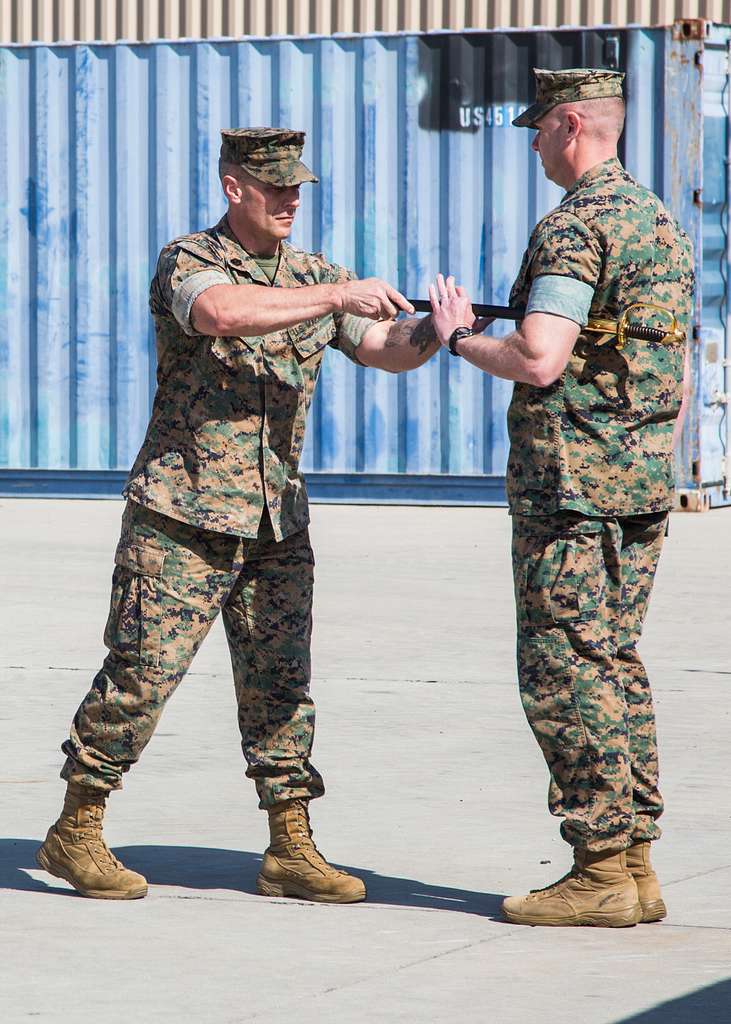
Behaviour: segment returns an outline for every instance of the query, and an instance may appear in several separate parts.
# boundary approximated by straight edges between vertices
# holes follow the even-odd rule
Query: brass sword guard
[[[591,318],[584,330],[598,333],[615,335],[616,339],[616,349],[621,350],[629,339],[647,340],[666,344],[685,342],[685,333],[679,329],[675,315],[670,310],[653,303],[642,302],[628,305],[623,311],[618,321],[599,318]],[[668,318],[668,328],[653,327],[631,321],[632,312],[638,310],[652,310]]]

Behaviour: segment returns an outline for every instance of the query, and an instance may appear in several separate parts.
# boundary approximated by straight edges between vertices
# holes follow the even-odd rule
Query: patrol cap
[[[223,162],[238,165],[258,180],[281,187],[297,185],[303,182],[315,182],[319,180],[300,159],[305,139],[305,132],[265,127],[226,129],[221,131],[222,140],[220,157]]]
[[[511,122],[514,126],[535,128],[538,121],[554,107],[560,104],[585,100],[609,97],[623,97],[622,86],[624,73],[602,69],[583,68],[559,70],[560,71],[533,68],[536,81],[536,102]]]

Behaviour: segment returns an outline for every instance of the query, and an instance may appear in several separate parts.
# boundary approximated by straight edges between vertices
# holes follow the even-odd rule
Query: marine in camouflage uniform
[[[40,851],[39,864],[73,883],[85,895],[127,899],[146,894],[145,879],[121,866],[104,846],[100,831],[104,797],[140,757],[166,705],[220,611],[223,616],[232,661],[243,752],[262,807],[269,811],[272,839],[258,883],[259,893],[347,903],[365,897],[363,882],[329,866],[312,844],[307,802],[323,793],[323,780],[311,761],[315,710],[309,693],[314,559],[308,535],[309,512],[304,481],[299,469],[308,411],[325,351],[332,346],[359,363],[358,351],[374,350],[364,362],[397,370],[420,364],[439,347],[422,321],[374,322],[347,309],[372,308],[374,318],[393,311],[396,292],[374,279],[343,289],[356,275],[320,255],[301,252],[285,242],[302,182],[317,180],[300,159],[305,134],[272,128],[223,131],[221,169],[236,189],[242,176],[254,199],[269,205],[248,209],[240,202],[214,228],[176,239],[162,249],[151,287],[150,303],[156,329],[158,386],[148,430],[126,486],[127,505],[115,558],[110,611],[104,638],[109,653],[73,720],[62,775],[69,783],[65,809]],[[271,304],[285,288],[293,298],[315,295],[326,310],[315,316],[284,315],[286,326],[258,334],[242,328],[228,336],[199,327],[214,288],[234,303],[242,293],[231,286],[255,286],[256,306]],[[257,258],[245,249],[235,229],[234,212],[245,229],[279,232],[274,257]]]
[[[612,335],[573,330],[564,366],[553,380],[537,384],[518,375],[508,416],[511,441],[506,488],[513,520],[513,564],[517,619],[518,677],[523,708],[550,769],[549,810],[562,818],[562,835],[576,850],[572,878],[528,897],[507,899],[504,912],[511,922],[538,924],[631,924],[665,916],[658,885],[649,867],[649,842],[658,838],[663,803],[658,787],[658,757],[650,685],[637,649],[673,497],[673,429],[681,407],[684,361],[683,345],[631,340],[621,350]],[[613,155],[587,167],[570,186],[562,202],[535,227],[510,296],[511,305],[585,326],[589,318],[616,320],[633,303],[653,303],[671,311],[687,329],[694,281],[690,242],[657,197],[635,181]],[[574,68],[565,72],[537,71],[538,102],[513,123],[540,129],[548,112],[565,103],[581,117],[584,101],[594,101],[586,116],[602,112],[601,102],[621,97],[621,74]],[[548,173],[566,157],[549,139],[537,147]],[[608,914],[596,913],[592,884],[608,890]],[[647,307],[643,322],[657,325],[667,319]],[[458,351],[470,358],[478,341],[469,339]],[[568,130],[557,114],[550,131]],[[637,879],[627,882],[627,857]],[[490,360],[474,361],[490,370]]]

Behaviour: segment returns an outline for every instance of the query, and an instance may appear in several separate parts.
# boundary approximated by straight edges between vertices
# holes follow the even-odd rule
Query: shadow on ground
[[[624,1018],[614,1024],[728,1024],[731,1019],[731,979],[726,979],[681,997],[669,1001],[633,1016]]]
[[[255,883],[261,862],[261,855],[246,851],[184,846],[150,846],[117,847],[114,851],[127,867],[143,873],[151,884],[203,890],[224,889],[247,893],[255,893]],[[454,911],[479,915],[492,919],[500,919],[499,911],[503,896],[487,892],[479,892],[426,884],[417,880],[382,875],[360,867],[336,865],[363,878],[368,889],[368,901],[372,903]],[[36,869],[35,854],[40,844],[37,840],[0,838],[0,888],[28,891],[41,891],[76,896],[73,891],[52,882],[48,884],[29,875],[26,869]]]

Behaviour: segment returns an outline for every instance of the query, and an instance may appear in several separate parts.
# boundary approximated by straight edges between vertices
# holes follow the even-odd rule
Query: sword
[[[472,308],[476,317],[483,318],[503,319],[517,321],[523,319],[525,315],[525,311],[521,308],[477,303],[473,303]],[[413,299],[408,300],[417,312],[432,313],[432,308],[429,300]]]
[[[591,318],[581,331],[612,335],[616,340],[616,349],[622,349],[628,339],[642,340],[666,344],[685,342],[685,333],[679,329],[675,315],[666,308],[650,303],[635,303],[626,307],[618,320]],[[521,321],[525,315],[525,308],[476,303],[472,303],[472,309],[475,317]],[[631,310],[652,310],[663,314],[670,319],[670,326],[666,328],[649,326],[630,319]],[[408,299],[415,311],[432,313],[430,300]]]

